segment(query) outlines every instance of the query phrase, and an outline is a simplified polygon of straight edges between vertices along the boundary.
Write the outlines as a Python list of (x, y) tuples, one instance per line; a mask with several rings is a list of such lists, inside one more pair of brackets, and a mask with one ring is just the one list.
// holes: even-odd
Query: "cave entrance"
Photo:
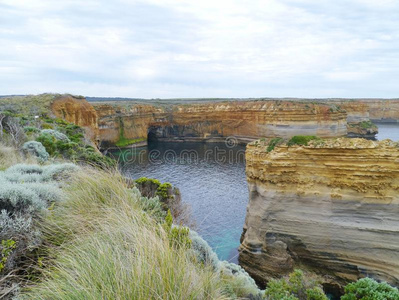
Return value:
[(147, 139), (148, 143), (150, 143), (157, 142), (158, 140), (158, 136), (157, 131), (159, 127), (151, 126), (151, 128), (150, 126), (148, 130)]

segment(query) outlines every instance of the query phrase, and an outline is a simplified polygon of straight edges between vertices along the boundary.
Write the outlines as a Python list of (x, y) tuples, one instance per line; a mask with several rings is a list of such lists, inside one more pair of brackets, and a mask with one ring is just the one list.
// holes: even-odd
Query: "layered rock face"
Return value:
[(56, 117), (61, 118), (69, 122), (80, 126), (84, 128), (86, 133), (86, 137), (94, 144), (97, 144), (99, 136), (98, 125), (98, 119), (97, 114), (93, 106), (89, 103), (83, 98), (75, 98), (71, 96), (62, 96), (53, 100), (51, 104), (51, 110), (55, 115)]
[(155, 115), (162, 115), (162, 109), (149, 105), (134, 105), (120, 103), (118, 104), (94, 104), (93, 106), (97, 113), (99, 120), (98, 119), (99, 135), (104, 146), (112, 145), (118, 142), (121, 138), (134, 139), (147, 139), (149, 127), (151, 123), (155, 122), (156, 119)]
[(334, 99), (329, 102), (334, 103), (342, 108), (347, 111), (348, 115), (348, 123), (354, 123), (363, 121), (367, 121), (369, 119), (375, 122), (399, 122), (399, 99), (367, 99), (345, 100), (338, 100)]
[(388, 140), (377, 142), (360, 139), (341, 138), (322, 143), (316, 142), (307, 146), (278, 146), (270, 153), (266, 152), (267, 145), (257, 142), (248, 144), (246, 154), (246, 170), (249, 188), (249, 201), (239, 257), (240, 264), (259, 282), (265, 283), (272, 278), (287, 274), (296, 267), (310, 269), (325, 276), (326, 282), (333, 281), (342, 284), (366, 276), (387, 281), (395, 285), (399, 285), (399, 145)]
[(102, 140), (111, 144), (117, 142), (123, 133), (124, 137), (132, 139), (137, 138), (154, 138), (160, 140), (211, 140), (231, 136), (236, 136), (244, 141), (253, 140), (259, 137), (289, 137), (300, 134), (305, 135), (316, 135), (322, 137), (338, 137), (346, 135), (347, 131), (346, 124), (346, 111), (335, 109), (326, 104), (307, 103), (287, 101), (234, 101), (229, 102), (183, 105), (155, 106), (123, 103), (113, 104), (93, 104), (99, 117), (99, 131)]

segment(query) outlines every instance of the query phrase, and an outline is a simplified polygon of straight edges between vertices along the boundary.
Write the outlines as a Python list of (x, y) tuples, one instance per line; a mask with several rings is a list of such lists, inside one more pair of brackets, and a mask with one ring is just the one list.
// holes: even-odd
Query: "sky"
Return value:
[(145, 1), (127, 0), (56, 0), (0, 0), (0, 94), (35, 94), (47, 92), (68, 93), (90, 96), (146, 98), (247, 97), (306, 97), (311, 98), (344, 97), (390, 98), (399, 97), (399, 0), (195, 0), (149, 0)]

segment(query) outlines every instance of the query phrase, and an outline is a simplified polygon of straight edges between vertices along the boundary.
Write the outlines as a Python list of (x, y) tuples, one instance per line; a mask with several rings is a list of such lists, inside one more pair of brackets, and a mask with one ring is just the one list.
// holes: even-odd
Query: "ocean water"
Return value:
[(390, 139), (394, 141), (399, 141), (399, 123), (385, 124), (387, 123), (376, 123), (379, 129), (379, 132), (376, 137), (378, 140), (389, 139)]

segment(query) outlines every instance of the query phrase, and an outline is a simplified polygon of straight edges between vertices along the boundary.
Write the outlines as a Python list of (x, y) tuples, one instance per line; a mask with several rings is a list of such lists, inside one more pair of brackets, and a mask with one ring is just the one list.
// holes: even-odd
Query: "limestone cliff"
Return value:
[(95, 110), (91, 104), (87, 102), (84, 98), (76, 98), (72, 96), (68, 95), (64, 95), (54, 99), (51, 104), (51, 110), (54, 115), (65, 120), (69, 122), (80, 126), (85, 129), (86, 138), (94, 144), (97, 144), (99, 138), (98, 123), (98, 119), (97, 114)]
[(103, 147), (115, 145), (121, 138), (134, 139), (147, 139), (150, 124), (151, 124), (157, 121), (156, 115), (161, 116), (163, 112), (161, 109), (151, 105), (147, 105), (123, 103), (111, 104), (109, 103), (105, 104), (99, 103), (101, 104), (93, 104), (99, 118), (98, 124), (100, 137)]
[(346, 135), (347, 131), (346, 124), (346, 112), (326, 104), (309, 103), (288, 101), (233, 101), (229, 102), (212, 102), (201, 104), (159, 106), (139, 104), (131, 104), (122, 102), (111, 104), (93, 103), (99, 117), (99, 130), (101, 138), (105, 143), (114, 144), (121, 138), (121, 134), (130, 139), (141, 138), (155, 138), (159, 140), (176, 140), (211, 141), (230, 136), (235, 136), (244, 141), (253, 140), (260, 137), (273, 137), (277, 136), (288, 137), (299, 134), (310, 135), (317, 135), (323, 137), (338, 137)]
[(399, 122), (399, 99), (358, 99), (354, 100), (342, 99), (333, 99), (329, 102), (340, 106), (343, 109), (347, 111), (348, 115), (348, 122), (358, 122), (370, 120), (377, 122)]
[(249, 204), (240, 249), (239, 263), (258, 281), (265, 283), (271, 278), (288, 274), (295, 266), (311, 269), (324, 275), (326, 279), (342, 283), (355, 280), (360, 277), (369, 276), (387, 281), (395, 285), (399, 285), (399, 145), (388, 140), (377, 142), (360, 139), (340, 138), (324, 142), (316, 141), (308, 146), (278, 146), (272, 151), (267, 153), (267, 142), (253, 142), (247, 146), (246, 157), (246, 170), (249, 189)]

